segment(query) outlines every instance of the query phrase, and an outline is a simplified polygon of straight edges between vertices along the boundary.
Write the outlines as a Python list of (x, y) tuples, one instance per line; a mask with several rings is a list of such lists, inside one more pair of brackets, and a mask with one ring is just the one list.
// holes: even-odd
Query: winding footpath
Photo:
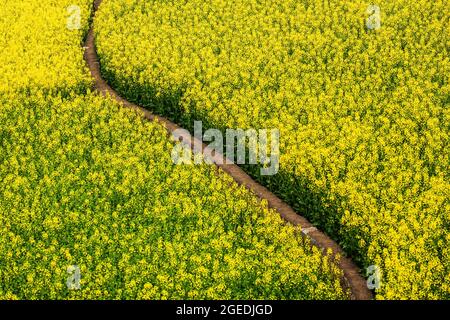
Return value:
[[(276, 196), (266, 188), (255, 181), (238, 166), (234, 164), (225, 164), (225, 161), (218, 161), (224, 159), (224, 155), (216, 154), (213, 159), (217, 167), (221, 169), (232, 177), (239, 185), (243, 185), (250, 190), (262, 200), (267, 200), (269, 207), (276, 210), (284, 220), (296, 226), (300, 227), (303, 236), (310, 239), (311, 243), (322, 249), (325, 255), (328, 250), (332, 250), (332, 254), (331, 258), (337, 254), (341, 255), (338, 264), (343, 271), (344, 276), (342, 280), (343, 286), (349, 288), (351, 292), (351, 298), (357, 300), (366, 300), (373, 299), (373, 294), (367, 287), (366, 280), (361, 276), (359, 268), (347, 257), (342, 249), (338, 244), (316, 228), (305, 218), (298, 214), (288, 205)], [(130, 102), (123, 98), (114, 90), (108, 85), (101, 75), (99, 62), (95, 46), (95, 39), (92, 22), (86, 40), (84, 57), (94, 81), (94, 88), (104, 96), (110, 96), (125, 107), (132, 109), (139, 113), (146, 119), (150, 121), (156, 120), (166, 128), (169, 135), (175, 130), (182, 128), (165, 118), (153, 114), (144, 108)], [(93, 4), (94, 7), (92, 21), (95, 17), (95, 13), (103, 0), (95, 0)], [(189, 138), (192, 143), (190, 147), (194, 152), (194, 145), (196, 140), (201, 145), (203, 150), (208, 147), (204, 144), (198, 141), (193, 137)]]

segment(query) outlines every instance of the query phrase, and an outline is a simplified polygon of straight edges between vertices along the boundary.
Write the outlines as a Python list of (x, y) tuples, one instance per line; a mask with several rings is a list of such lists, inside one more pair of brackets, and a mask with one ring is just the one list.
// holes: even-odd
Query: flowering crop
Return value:
[[(244, 187), (240, 187), (227, 175), (209, 165), (193, 166), (175, 165), (171, 158), (172, 143), (161, 123), (145, 121), (133, 111), (120, 107), (117, 103), (89, 92), (91, 82), (82, 58), (80, 44), (88, 22), (90, 1), (82, 0), (77, 5), (65, 0), (25, 0), (19, 1), (1, 1), (0, 30), (4, 36), (0, 40), (6, 54), (0, 57), (0, 73), (3, 78), (0, 89), (0, 299), (193, 299), (216, 298), (250, 299), (256, 298), (343, 299), (349, 295), (341, 286), (342, 271), (316, 248), (300, 236), (298, 229), (283, 222), (280, 217)], [(67, 12), (83, 14), (67, 23)]]
[(381, 268), (382, 279), (377, 298), (450, 298), (450, 224), (449, 141), (450, 113), (449, 2), (445, 0), (392, 1), (380, 0), (376, 6), (361, 0), (300, 1), (214, 0), (171, 1), (145, 0), (107, 0), (102, 4), (95, 22), (98, 51), (104, 76), (125, 96), (190, 127), (194, 120), (201, 120), (212, 128), (280, 128), (280, 173), (273, 177), (258, 177), (268, 186), (340, 241), (345, 250), (363, 266), (376, 265)]
[[(212, 166), (176, 166), (169, 157), (172, 144), (163, 127), (158, 123), (144, 121), (136, 114), (100, 97), (87, 96), (66, 100), (59, 98), (31, 98), (18, 101), (1, 101), (0, 124), (1, 147), (0, 166), (0, 298), (175, 299), (251, 299), (262, 298), (337, 299), (346, 297), (340, 285), (341, 271), (324, 257), (319, 249), (310, 246), (293, 226), (286, 225), (279, 216), (243, 187), (239, 187), (228, 175), (216, 171)], [(67, 268), (75, 265), (80, 269), (80, 291), (66, 288)]]
[(82, 40), (82, 36), (86, 33), (90, 15), (91, 0), (77, 0), (77, 5), (80, 10), (81, 25), (79, 30), (70, 30), (67, 26), (67, 21), (70, 16), (67, 10), (74, 1), (70, 0), (57, 0), (21, 1), (1, 0), (0, 5), (0, 29), (2, 33), (0, 40), (0, 47), (2, 51), (0, 58), (0, 93), (15, 91), (20, 91), (32, 94), (37, 91), (67, 94), (72, 91), (80, 93), (84, 92), (91, 82), (83, 57)]

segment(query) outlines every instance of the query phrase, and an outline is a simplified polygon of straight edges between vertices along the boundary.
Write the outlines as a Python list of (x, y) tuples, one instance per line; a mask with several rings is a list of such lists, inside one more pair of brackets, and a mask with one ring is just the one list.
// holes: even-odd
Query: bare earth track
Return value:
[[(325, 255), (328, 250), (332, 250), (332, 256), (339, 254), (340, 258), (338, 265), (343, 271), (344, 277), (343, 282), (344, 286), (349, 288), (351, 292), (351, 298), (357, 300), (366, 300), (373, 299), (373, 294), (367, 287), (365, 279), (361, 276), (359, 268), (347, 257), (342, 249), (338, 244), (316, 228), (306, 219), (298, 214), (288, 205), (267, 189), (255, 181), (238, 166), (234, 164), (225, 164), (225, 161), (220, 161), (224, 164), (216, 164), (216, 166), (231, 176), (239, 185), (243, 185), (254, 193), (262, 200), (267, 200), (269, 207), (276, 210), (284, 220), (292, 224), (301, 228), (302, 235), (310, 239), (312, 243), (323, 250)], [(145, 109), (122, 98), (117, 92), (113, 90), (101, 76), (100, 67), (95, 46), (95, 40), (92, 22), (85, 43), (85, 52), (84, 56), (94, 81), (94, 85), (95, 89), (105, 96), (110, 96), (125, 107), (135, 110), (139, 113), (146, 119), (150, 121), (156, 120), (166, 128), (169, 135), (176, 129), (183, 129), (174, 123), (163, 117), (158, 116)], [(102, 0), (95, 0), (93, 4), (94, 8), (93, 19)], [(216, 153), (213, 159), (224, 159), (224, 156)], [(192, 144), (190, 149), (194, 149), (195, 138), (191, 137)], [(204, 150), (207, 146), (200, 142)]]

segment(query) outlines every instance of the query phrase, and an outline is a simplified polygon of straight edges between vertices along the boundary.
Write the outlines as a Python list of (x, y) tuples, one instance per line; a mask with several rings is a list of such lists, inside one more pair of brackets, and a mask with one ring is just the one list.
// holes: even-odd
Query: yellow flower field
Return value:
[[(283, 222), (277, 213), (245, 188), (237, 185), (229, 176), (209, 165), (193, 166), (175, 165), (171, 158), (172, 143), (161, 123), (145, 121), (133, 111), (123, 108), (113, 101), (90, 92), (91, 80), (83, 59), (82, 40), (86, 33), (91, 11), (91, 1), (79, 1), (77, 10), (66, 10), (74, 3), (66, 0), (2, 0), (0, 18), (1, 42), (3, 53), (0, 60), (0, 163), (0, 299), (347, 299), (349, 293), (341, 287), (342, 271), (300, 235), (300, 230)], [(81, 19), (67, 22), (67, 16), (79, 10)], [(74, 271), (79, 273), (79, 283), (70, 281)]]
[[(171, 142), (161, 124), (143, 121), (130, 110), (123, 110), (111, 101), (99, 97), (87, 96), (70, 99), (53, 98), (25, 99), (12, 102), (1, 100), (0, 121), (1, 125), (0, 184), (0, 298), (53, 299), (67, 298), (100, 299), (273, 299), (338, 299), (347, 297), (340, 285), (341, 271), (327, 261), (319, 250), (305, 242), (294, 227), (285, 225), (277, 214), (258, 202), (244, 187), (240, 187), (226, 174), (217, 174), (212, 166), (175, 166), (170, 156)], [(72, 265), (81, 268), (80, 291), (66, 288), (67, 268)]]
[(41, 1), (23, 1), (1, 0), (0, 27), (2, 34), (0, 38), (0, 46), (2, 50), (0, 57), (0, 93), (18, 91), (32, 94), (36, 92), (57, 93), (65, 95), (70, 92), (83, 93), (91, 82), (83, 57), (83, 50), (80, 39), (87, 31), (92, 1), (88, 0), (77, 0), (77, 5), (80, 10), (80, 29), (71, 31), (67, 27), (69, 21), (70, 13), (67, 8), (73, 5), (73, 0)]
[(148, 0), (104, 0), (95, 19), (96, 39), (103, 75), (123, 95), (190, 128), (194, 120), (201, 120), (211, 128), (279, 128), (281, 141), (280, 173), (272, 177), (258, 177), (254, 166), (246, 169), (294, 207), (340, 242), (347, 253), (363, 267), (379, 266), (382, 276), (380, 287), (376, 291), (378, 299), (450, 299), (450, 173), (449, 169), (450, 87), (450, 22), (449, 0), (377, 1), (380, 21), (378, 28), (367, 28), (373, 3), (359, 0), (301, 1), (214, 0), (170, 1)]

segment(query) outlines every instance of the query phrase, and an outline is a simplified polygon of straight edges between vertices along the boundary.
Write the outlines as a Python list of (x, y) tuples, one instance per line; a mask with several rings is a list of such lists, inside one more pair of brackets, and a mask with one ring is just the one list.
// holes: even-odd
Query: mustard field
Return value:
[(208, 127), (223, 130), (230, 128), (276, 128), (280, 130), (280, 169), (278, 175), (262, 177), (254, 166), (245, 166), (247, 171), (341, 244), (345, 251), (363, 269), (376, 265), (381, 273), (380, 285), (375, 289), (376, 299), (450, 299), (450, 173), (449, 169), (450, 87), (450, 23), (449, 1), (406, 0), (369, 2), (358, 0), (301, 1), (295, 0), (269, 1), (247, 0), (170, 0), (109, 0), (102, 3), (94, 22), (97, 49), (103, 76), (125, 97), (190, 129), (194, 120), (202, 120)]
[[(0, 22), (2, 54), (0, 58), (0, 249), (0, 299), (347, 299), (351, 293), (342, 284), (342, 270), (300, 234), (300, 228), (285, 223), (278, 213), (222, 171), (211, 165), (175, 165), (170, 157), (174, 144), (161, 123), (144, 120), (140, 115), (97, 93), (92, 88), (93, 81), (83, 58), (83, 43), (92, 19), (92, 2), (87, 0), (26, 0), (20, 1), (0, 0)], [(133, 5), (133, 2), (104, 1), (98, 25), (105, 22), (108, 6)], [(100, 43), (107, 43), (103, 33)]]

